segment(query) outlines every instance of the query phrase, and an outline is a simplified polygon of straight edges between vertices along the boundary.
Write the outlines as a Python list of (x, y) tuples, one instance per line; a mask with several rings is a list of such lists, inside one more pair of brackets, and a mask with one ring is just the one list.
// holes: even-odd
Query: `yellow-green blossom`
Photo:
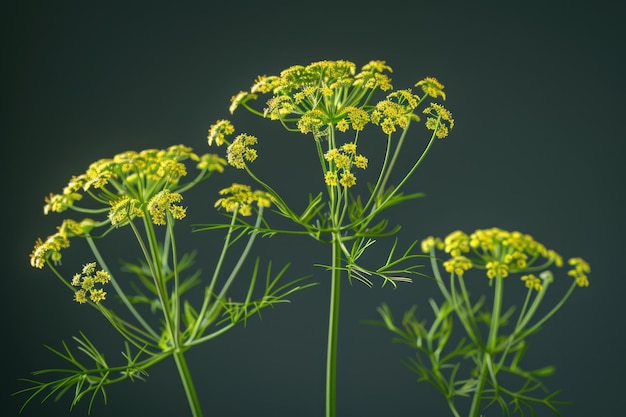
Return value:
[(368, 164), (368, 159), (365, 157), (361, 155), (357, 155), (354, 157), (353, 164), (355, 167), (362, 169), (366, 169)]
[(443, 92), (444, 86), (435, 78), (431, 77), (427, 77), (422, 80), (416, 83), (415, 86), (421, 88), (423, 92), (431, 97), (436, 98), (440, 96), (445, 100), (446, 98), (444, 90)]
[(432, 236), (428, 236), (428, 237), (422, 240), (421, 243), (421, 249), (423, 253), (429, 253), (433, 248), (440, 249), (440, 250), (444, 248), (444, 244), (442, 240), (440, 238), (436, 238)]
[(83, 264), (82, 273), (84, 275), (89, 275), (93, 274), (97, 265), (96, 262), (91, 262), (84, 265)]
[(248, 100), (257, 99), (256, 94), (272, 94), (263, 110), (264, 116), (274, 120), (281, 120), (284, 124), (293, 123), (301, 133), (323, 134), (329, 126), (333, 126), (343, 133), (350, 128), (360, 132), (370, 120), (369, 113), (373, 107), (369, 102), (375, 90), (386, 91), (392, 89), (391, 81), (387, 74), (392, 69), (382, 61), (372, 61), (362, 67), (360, 72), (356, 72), (356, 65), (349, 61), (340, 60), (336, 61), (317, 61), (305, 66), (297, 65), (284, 69), (279, 75), (267, 76), (259, 76), (249, 92), (240, 92), (231, 99), (231, 113)]
[(472, 268), (472, 264), (471, 260), (464, 256), (455, 256), (442, 263), (446, 271), (461, 276), (465, 273), (464, 272)]
[[(44, 213), (59, 212), (69, 209), (94, 213), (109, 214), (109, 220), (118, 226), (139, 214), (134, 208), (142, 208), (156, 194), (165, 188), (177, 193), (178, 189), (187, 189), (192, 184), (210, 176), (213, 171), (222, 172), (226, 161), (216, 155), (207, 154), (200, 156), (193, 152), (192, 148), (181, 144), (162, 149), (147, 149), (140, 151), (126, 151), (115, 155), (111, 158), (100, 159), (90, 164), (84, 173), (72, 176), (69, 182), (61, 194), (50, 194), (45, 199)], [(187, 161), (194, 161), (199, 172), (194, 182), (184, 183), (183, 179), (188, 175)], [(89, 201), (85, 202), (85, 207), (78, 207), (78, 202), (83, 203), (89, 196)], [(221, 127), (221, 131), (229, 131), (225, 122)], [(133, 208), (127, 206), (130, 201)], [(98, 225), (104, 225), (103, 221)]]
[(108, 217), (112, 226), (118, 226), (123, 225), (130, 221), (136, 217), (142, 217), (143, 213), (140, 208), (141, 202), (128, 196), (124, 196), (119, 199), (112, 202)]
[(339, 184), (345, 187), (353, 187), (356, 183), (356, 176), (350, 171), (353, 166), (360, 169), (366, 169), (369, 161), (365, 156), (357, 154), (357, 146), (355, 142), (350, 142), (343, 145), (339, 149), (335, 148), (331, 149), (324, 154), (324, 159), (329, 163), (324, 177), (326, 185), (335, 186)]
[(324, 178), (326, 185), (333, 186), (337, 186), (338, 184), (338, 176), (336, 171), (327, 171), (324, 176)]
[(235, 130), (234, 127), (230, 121), (223, 119), (221, 119), (212, 124), (209, 129), (207, 138), (209, 147), (214, 143), (218, 146), (220, 146), (226, 142), (226, 136), (233, 134)]
[(443, 239), (444, 245), (444, 251), (448, 253), (454, 257), (459, 256), (463, 253), (468, 252), (470, 248), (469, 245), (470, 240), (467, 234), (459, 230), (458, 230), (451, 233)]
[(71, 219), (67, 219), (57, 228), (58, 232), (47, 237), (45, 241), (40, 238), (37, 238), (33, 249), (29, 256), (31, 266), (40, 269), (44, 267), (46, 261), (50, 260), (55, 263), (61, 262), (61, 250), (70, 247), (70, 237), (82, 236), (90, 232), (95, 225), (94, 221), (90, 219), (85, 219), (80, 222), (77, 222)]
[(507, 264), (496, 260), (486, 263), (487, 274), (488, 278), (492, 279), (498, 276), (502, 278), (508, 277), (509, 269)]
[[(454, 231), (442, 239), (430, 236), (421, 242), (423, 252), (428, 253), (434, 249), (442, 250), (450, 254), (451, 258), (443, 262), (448, 271), (455, 271), (460, 268), (458, 257), (468, 257), (475, 268), (485, 270), (488, 278), (493, 279), (497, 277), (505, 278), (513, 273), (523, 273), (522, 280), (528, 288), (539, 290), (546, 284), (544, 276), (553, 276), (547, 267), (554, 266), (559, 268), (563, 266), (562, 258), (556, 251), (547, 248), (530, 235), (515, 231), (509, 231), (494, 227), (486, 229), (477, 229), (469, 235), (459, 230)], [(572, 258), (568, 263), (574, 267), (567, 273), (574, 278), (578, 286), (588, 286), (588, 281), (587, 275), (590, 271), (589, 265), (583, 260), (579, 258)], [(531, 273), (535, 271), (544, 271), (539, 274), (540, 279)]]
[(180, 220), (184, 218), (186, 214), (186, 209), (176, 203), (182, 201), (183, 196), (179, 193), (173, 193), (166, 189), (156, 194), (149, 202), (147, 208), (154, 225), (166, 225), (166, 214), (169, 212), (174, 219)]
[(589, 286), (588, 276), (587, 274), (591, 273), (589, 264), (581, 258), (578, 257), (569, 259), (568, 264), (574, 267), (568, 271), (568, 275), (572, 276), (575, 280), (576, 284), (580, 287), (585, 287)]
[(540, 291), (542, 288), (542, 280), (533, 274), (527, 274), (529, 275), (525, 275), (521, 276), (521, 280), (525, 283), (526, 287)]
[(354, 186), (356, 183), (356, 177), (350, 172), (343, 172), (340, 179), (339, 180), (339, 184), (347, 188)]
[(48, 214), (51, 212), (63, 212), (74, 204), (74, 201), (79, 201), (82, 199), (82, 195), (78, 193), (74, 192), (64, 192), (68, 190), (67, 186), (63, 193), (64, 194), (56, 194), (50, 193), (49, 196), (45, 197), (44, 214)]
[(236, 109), (241, 105), (245, 104), (249, 100), (257, 99), (257, 95), (253, 93), (249, 93), (244, 91), (240, 91), (239, 93), (231, 97), (231, 104), (229, 108), (230, 113), (233, 114)]
[(378, 102), (371, 114), (371, 120), (373, 124), (380, 125), (384, 133), (390, 134), (396, 131), (396, 127), (402, 129), (406, 129), (411, 119), (416, 119), (417, 115), (414, 114), (414, 110), (417, 106), (419, 102), (419, 98), (413, 94), (410, 90), (398, 90), (388, 94), (386, 99)]
[(223, 208), (228, 212), (235, 212), (235, 211), (244, 216), (248, 216), (252, 214), (252, 209), (251, 204), (255, 202), (258, 207), (269, 207), (272, 200), (271, 195), (267, 192), (258, 190), (252, 191), (250, 186), (242, 184), (233, 183), (230, 187), (221, 190), (218, 194), (225, 196), (217, 200), (214, 207)]
[(246, 134), (239, 134), (227, 148), (227, 160), (230, 165), (243, 170), (246, 166), (246, 161), (253, 162), (257, 157), (257, 151), (249, 147), (257, 143), (257, 138), (254, 136)]
[(423, 113), (431, 116), (426, 119), (426, 124), (427, 129), (435, 131), (436, 137), (440, 139), (448, 136), (449, 132), (454, 126), (454, 120), (450, 111), (441, 105), (436, 103), (431, 103), (428, 107), (424, 109)]
[(197, 169), (204, 170), (211, 172), (215, 171), (221, 173), (224, 171), (224, 166), (227, 165), (227, 161), (223, 158), (216, 154), (205, 154), (200, 157), (200, 160), (197, 165)]
[(71, 285), (79, 288), (74, 294), (74, 300), (81, 304), (86, 303), (89, 299), (95, 303), (105, 300), (107, 292), (96, 285), (105, 285), (111, 280), (111, 276), (107, 271), (101, 270), (96, 270), (97, 265), (95, 262), (91, 262), (84, 265), (81, 272), (74, 274), (71, 281)]
[(323, 134), (328, 121), (325, 115), (322, 110), (317, 109), (313, 109), (305, 112), (301, 116), (297, 122), (297, 126), (301, 133), (305, 134), (309, 133), (313, 133), (317, 135)]
[(360, 131), (364, 129), (364, 128), (370, 120), (368, 112), (363, 109), (352, 106), (347, 106), (345, 110), (347, 114), (347, 120), (354, 131)]

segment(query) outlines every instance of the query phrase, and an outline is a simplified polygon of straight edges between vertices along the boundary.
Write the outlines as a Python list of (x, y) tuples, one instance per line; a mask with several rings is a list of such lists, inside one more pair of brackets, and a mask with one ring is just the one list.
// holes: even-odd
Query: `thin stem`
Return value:
[(188, 339), (188, 341), (192, 341), (197, 335), (201, 326), (203, 319), (206, 315), (217, 279), (221, 270), (230, 242), (237, 216), (233, 212), (230, 225), (227, 232), (220, 255), (215, 268), (210, 283), (205, 292), (204, 301), (196, 322)]
[[(260, 205), (258, 212), (256, 222), (253, 230), (250, 234), (248, 241), (237, 262), (223, 286), (219, 294), (216, 296), (215, 301), (206, 314), (207, 317), (212, 317), (216, 310), (219, 306), (220, 302), (225, 296), (228, 290), (242, 267), (244, 262), (247, 258), (258, 233), (258, 229), (263, 217), (263, 207)], [(205, 340), (205, 337), (197, 339), (198, 344), (201, 341)], [(203, 315), (199, 317), (199, 321), (205, 316)], [(233, 216), (237, 216), (237, 211), (235, 211)], [(206, 339), (214, 337), (212, 335)], [(207, 292), (207, 297), (210, 296)]]
[(183, 352), (177, 349), (174, 354), (174, 357), (181, 380), (193, 417), (200, 417), (203, 415), (197, 393)]
[(332, 258), (331, 281), (328, 334), (327, 357), (326, 382), (326, 417), (336, 417), (336, 389), (337, 357), (338, 335), (339, 316), (341, 265), (341, 245), (340, 236), (335, 234), (332, 241)]
[(496, 343), (500, 322), (503, 293), (503, 279), (498, 273), (495, 278), (494, 298), (490, 326), (486, 346), (481, 365), (479, 377), (476, 389), (472, 401), (471, 408), (469, 414), (470, 417), (478, 417), (480, 409), (480, 402), (483, 390), (486, 383), (489, 365), (492, 361), (495, 354)]
[(167, 264), (166, 257), (167, 259), (167, 252), (170, 245), (171, 245), (172, 257), (172, 262), (174, 278), (174, 283), (172, 299), (172, 303), (174, 328), (172, 334), (175, 346), (178, 348), (180, 345), (180, 326), (181, 322), (180, 317), (180, 294), (179, 290), (180, 280), (178, 268), (176, 243), (173, 230), (174, 224), (174, 219), (169, 211), (167, 214), (168, 219), (167, 223), (166, 244), (162, 245), (164, 246), (163, 267)]
[[(385, 170), (385, 174), (380, 184), (380, 191), (383, 192), (389, 179), (391, 173), (399, 155), (404, 141), (410, 126), (410, 118), (407, 125), (403, 130), (401, 135), (395, 148), (395, 150), (388, 168)], [(391, 136), (389, 133), (388, 138), (388, 144), (391, 140)]]
[(104, 260), (91, 237), (87, 237), (86, 239), (97, 261), (104, 270), (108, 271), (111, 277), (110, 281), (114, 288), (117, 294), (133, 316), (141, 325), (155, 340), (159, 340), (159, 335), (153, 329), (144, 319), (140, 313), (136, 310), (125, 294), (123, 290), (119, 285)]

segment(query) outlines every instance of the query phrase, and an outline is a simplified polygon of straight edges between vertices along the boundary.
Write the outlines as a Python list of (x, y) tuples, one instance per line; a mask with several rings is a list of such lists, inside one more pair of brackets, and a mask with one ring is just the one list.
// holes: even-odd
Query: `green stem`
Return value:
[(183, 352), (177, 349), (174, 354), (174, 357), (176, 364), (183, 386), (193, 417), (200, 417), (203, 415), (200, 404), (194, 384)]
[(339, 313), (341, 274), (341, 246), (340, 235), (334, 234), (332, 242), (332, 255), (331, 286), (329, 316), (327, 353), (326, 386), (326, 417), (336, 417), (336, 379)]
[(480, 403), (489, 370), (489, 366), (493, 361), (495, 354), (496, 344), (500, 322), (500, 318), (502, 305), (503, 289), (502, 277), (498, 273), (495, 278), (494, 300), (488, 337), (481, 365), (479, 377), (476, 389), (473, 396), (469, 417), (478, 417), (480, 410)]
[(226, 235), (219, 258), (216, 265), (209, 285), (205, 291), (205, 295), (202, 307), (195, 324), (187, 341), (190, 342), (194, 340), (198, 334), (204, 318), (207, 312), (213, 295), (213, 291), (220, 273), (228, 249), (230, 245), (231, 236), (233, 232), (237, 217), (236, 213), (232, 213), (231, 222)]
[(117, 294), (133, 316), (148, 333), (156, 340), (158, 340), (159, 336), (145, 320), (139, 312), (133, 306), (122, 289), (117, 282), (114, 275), (108, 267), (91, 237), (89, 235), (86, 239), (97, 261), (104, 270), (108, 271), (111, 277), (111, 282)]
[[(395, 150), (390, 163), (388, 169), (385, 170), (385, 174), (380, 184), (380, 192), (384, 192), (384, 190), (389, 179), (391, 173), (399, 155), (404, 141), (410, 126), (410, 118), (408, 124), (403, 130), (399, 140), (395, 148)], [(389, 144), (392, 135), (389, 135), (388, 142)]]
[[(204, 314), (199, 317), (200, 321), (204, 317), (212, 317), (216, 310), (220, 305), (221, 300), (225, 298), (226, 294), (234, 280), (235, 279), (248, 256), (255, 240), (258, 234), (258, 229), (263, 217), (263, 207), (260, 205), (256, 221), (253, 231), (250, 234), (248, 241), (237, 262), (223, 286), (219, 294), (215, 297), (215, 301), (206, 314), (206, 316)], [(206, 339), (202, 337), (196, 340), (198, 343)], [(238, 211), (234, 211), (233, 216), (236, 217)], [(213, 335), (205, 337), (207, 339), (214, 337)], [(208, 297), (212, 294), (207, 293), (206, 297)]]

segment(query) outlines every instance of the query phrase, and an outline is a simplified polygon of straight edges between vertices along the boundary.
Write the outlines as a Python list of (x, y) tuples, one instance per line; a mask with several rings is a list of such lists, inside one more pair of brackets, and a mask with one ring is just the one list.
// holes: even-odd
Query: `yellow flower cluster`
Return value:
[(220, 119), (210, 126), (207, 137), (208, 141), (208, 145), (211, 146), (214, 142), (218, 146), (220, 146), (226, 142), (226, 136), (233, 134), (235, 130), (234, 127), (230, 121), (224, 119)]
[(140, 208), (141, 202), (135, 198), (132, 198), (128, 196), (123, 196), (117, 200), (111, 202), (111, 208), (109, 211), (108, 218), (112, 226), (120, 226), (126, 224), (134, 218), (143, 216), (143, 213)]
[(121, 195), (145, 204), (157, 193), (166, 187), (175, 191), (182, 177), (187, 176), (187, 166), (182, 162), (188, 159), (196, 162), (199, 170), (209, 172), (222, 172), (226, 161), (217, 155), (211, 155), (207, 154), (200, 156), (192, 152), (192, 148), (181, 145), (174, 145), (166, 149), (149, 149), (141, 151), (129, 151), (118, 154), (111, 158), (101, 159), (91, 164), (85, 173), (72, 177), (67, 185), (60, 194), (50, 194), (45, 200), (44, 213), (61, 212), (69, 208), (73, 208), (75, 203), (83, 198), (83, 194), (89, 194), (97, 203), (106, 205), (105, 211), (113, 204), (118, 204)]
[(426, 121), (426, 125), (427, 129), (435, 131), (435, 134), (437, 138), (441, 139), (448, 136), (449, 132), (454, 126), (454, 120), (450, 111), (441, 105), (436, 103), (431, 103), (428, 107), (423, 110), (423, 113), (429, 115)]
[(67, 219), (57, 228), (58, 232), (47, 237), (45, 241), (40, 238), (36, 240), (34, 247), (29, 257), (31, 266), (42, 270), (47, 260), (57, 263), (61, 261), (61, 250), (70, 246), (70, 237), (83, 235), (89, 232), (97, 223), (90, 219), (85, 219), (79, 222), (69, 219)]
[(329, 150), (324, 156), (329, 165), (325, 173), (325, 181), (327, 185), (332, 186), (340, 185), (344, 187), (353, 187), (356, 183), (356, 176), (350, 171), (353, 166), (360, 169), (367, 168), (368, 161), (366, 157), (356, 153), (357, 147), (355, 143), (351, 142), (343, 145), (338, 149), (337, 148)]
[[(549, 249), (529, 235), (516, 231), (508, 231), (497, 228), (477, 229), (469, 235), (459, 230), (454, 231), (443, 238), (429, 236), (421, 242), (422, 252), (434, 254), (436, 250), (442, 250), (450, 255), (450, 258), (442, 263), (446, 271), (460, 275), (474, 267), (485, 270), (488, 278), (493, 279), (497, 277), (504, 278), (513, 273), (526, 273), (521, 278), (527, 287), (537, 290), (542, 288), (542, 280), (530, 272), (544, 269), (552, 265), (561, 268), (563, 264), (562, 257), (553, 250)], [(574, 267), (567, 273), (574, 278), (578, 286), (589, 286), (587, 275), (590, 271), (589, 265), (580, 258), (571, 258), (568, 263)]]
[(443, 91), (444, 87), (436, 78), (431, 77), (427, 77), (422, 80), (416, 83), (415, 86), (421, 88), (424, 93), (431, 97), (436, 98), (440, 96), (445, 100), (446, 98), (445, 92)]
[[(58, 264), (61, 258), (61, 250), (69, 247), (70, 237), (85, 236), (96, 227), (125, 225), (134, 218), (150, 215), (154, 224), (164, 224), (165, 212), (170, 212), (176, 220), (185, 217), (185, 209), (175, 204), (182, 199), (181, 192), (203, 179), (207, 178), (212, 172), (223, 172), (227, 161), (215, 154), (196, 155), (191, 148), (183, 145), (174, 145), (164, 149), (149, 149), (138, 152), (128, 151), (118, 154), (111, 158), (101, 159), (91, 164), (83, 174), (73, 176), (60, 194), (45, 196), (44, 214), (63, 212), (69, 209), (81, 212), (106, 215), (105, 219), (97, 221), (88, 218), (79, 222), (71, 219), (64, 220), (57, 232), (44, 240), (38, 238), (30, 255), (30, 264), (36, 268), (42, 268), (48, 259)], [(187, 175), (186, 161), (194, 161), (199, 172), (195, 180), (183, 183), (182, 178)], [(77, 203), (86, 199), (88, 196), (92, 204), (79, 207)]]
[(243, 170), (246, 166), (246, 161), (253, 162), (257, 157), (257, 150), (250, 148), (251, 145), (255, 145), (258, 139), (254, 136), (246, 134), (239, 134), (227, 148), (227, 160), (229, 165)]
[(404, 130), (407, 127), (411, 119), (419, 119), (413, 112), (419, 103), (419, 97), (411, 93), (411, 90), (398, 90), (388, 95), (386, 99), (377, 103), (371, 114), (371, 121), (376, 125), (380, 125), (383, 133), (390, 134), (396, 131), (396, 126)]
[(574, 278), (576, 282), (579, 287), (585, 287), (589, 285), (587, 274), (591, 273), (589, 264), (581, 258), (572, 258), (568, 260), (569, 265), (573, 266), (573, 269), (569, 270), (567, 274)]
[(82, 272), (74, 275), (71, 282), (72, 286), (80, 287), (74, 294), (74, 300), (81, 304), (86, 303), (88, 299), (95, 303), (99, 303), (105, 299), (107, 293), (101, 288), (97, 288), (98, 284), (103, 285), (109, 282), (111, 278), (110, 274), (103, 270), (96, 270), (96, 263), (92, 262), (83, 266)]
[(218, 194), (226, 196), (217, 200), (214, 207), (223, 208), (228, 212), (235, 212), (235, 211), (244, 216), (248, 216), (252, 214), (252, 203), (256, 202), (257, 206), (262, 207), (269, 207), (271, 203), (271, 197), (269, 193), (260, 190), (252, 191), (250, 186), (241, 184), (234, 183), (229, 187), (221, 190)]
[(153, 224), (158, 225), (166, 225), (166, 216), (169, 212), (174, 219), (181, 220), (186, 216), (186, 209), (176, 203), (182, 201), (183, 196), (179, 193), (173, 193), (166, 189), (156, 194), (148, 203), (148, 212), (150, 213)]
[[(268, 76), (259, 76), (249, 92), (241, 91), (232, 97), (230, 109), (231, 114), (242, 105), (251, 110), (247, 102), (258, 98), (258, 94), (271, 94), (263, 112), (264, 116), (274, 120), (279, 120), (284, 124), (294, 123), (296, 128), (303, 134), (323, 135), (330, 126), (336, 127), (339, 131), (344, 132), (351, 128), (355, 131), (363, 130), (366, 124), (370, 122), (380, 126), (384, 133), (389, 134), (406, 127), (411, 119), (419, 119), (414, 111), (422, 100), (409, 89), (393, 91), (382, 101), (376, 104), (369, 103), (375, 91), (385, 92), (393, 89), (389, 74), (393, 70), (383, 61), (370, 61), (357, 72), (355, 64), (347, 60), (313, 62), (306, 66), (298, 65), (287, 68), (278, 75)], [(427, 77), (414, 85), (420, 87), (426, 96), (445, 99), (444, 86), (432, 77)], [(430, 109), (436, 120), (446, 120), (448, 123), (438, 123), (439, 134), (442, 138), (453, 125), (450, 114), (442, 107)], [(217, 130), (210, 130), (209, 143), (222, 141), (218, 126), (214, 125)]]

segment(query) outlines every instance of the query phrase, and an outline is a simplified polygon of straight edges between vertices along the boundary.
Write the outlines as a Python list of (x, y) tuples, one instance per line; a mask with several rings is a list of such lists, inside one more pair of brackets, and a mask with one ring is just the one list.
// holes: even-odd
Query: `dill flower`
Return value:
[(56, 194), (50, 193), (45, 199), (44, 214), (48, 214), (51, 212), (62, 212), (66, 210), (74, 204), (74, 201), (79, 201), (82, 199), (82, 195), (78, 193), (74, 192), (68, 192), (67, 193), (65, 189), (62, 194)]
[(59, 263), (62, 257), (61, 250), (70, 247), (70, 237), (81, 236), (87, 234), (95, 226), (95, 222), (90, 219), (85, 219), (80, 222), (70, 219), (65, 219), (60, 226), (57, 227), (57, 233), (49, 236), (44, 240), (37, 238), (34, 247), (29, 256), (31, 266), (38, 269), (42, 269), (47, 261), (50, 260), (55, 263)]
[(362, 130), (370, 119), (368, 114), (372, 107), (369, 103), (372, 94), (375, 90), (386, 91), (392, 89), (391, 81), (387, 74), (392, 69), (382, 61), (371, 61), (357, 72), (354, 62), (342, 60), (332, 61), (331, 60), (313, 62), (308, 65), (295, 65), (281, 71), (279, 75), (267, 76), (259, 76), (249, 92), (240, 92), (231, 98), (231, 112), (235, 111), (243, 103), (256, 98), (256, 93), (273, 95), (267, 99), (263, 115), (273, 120), (281, 120), (284, 124), (291, 123), (303, 133), (311, 133), (318, 135), (331, 125), (344, 132), (350, 127), (356, 131)]
[(272, 199), (270, 194), (264, 191), (252, 191), (250, 186), (242, 184), (233, 183), (231, 186), (221, 190), (219, 194), (224, 196), (216, 201), (214, 205), (216, 207), (225, 209), (228, 212), (237, 212), (244, 216), (248, 216), (252, 214), (252, 203), (256, 202), (258, 207), (269, 207), (271, 203)]
[(201, 170), (205, 170), (209, 172), (213, 172), (213, 171), (221, 173), (224, 171), (224, 166), (227, 165), (227, 161), (223, 158), (218, 155), (214, 154), (205, 154), (201, 156), (199, 161), (196, 167)]
[(539, 291), (543, 288), (541, 279), (539, 278), (533, 274), (527, 274), (529, 275), (525, 275), (521, 276), (521, 280), (524, 282), (526, 287), (529, 288)]
[(422, 240), (421, 243), (421, 249), (423, 253), (429, 253), (432, 249), (436, 248), (437, 249), (442, 249), (444, 248), (444, 244), (442, 240), (440, 238), (436, 238), (432, 236), (428, 236), (428, 237)]
[(395, 132), (397, 126), (403, 129), (407, 127), (412, 112), (408, 111), (406, 107), (396, 102), (389, 100), (385, 100), (378, 102), (371, 116), (372, 123), (379, 125), (385, 134), (391, 134)]
[(207, 138), (209, 147), (214, 143), (218, 146), (220, 146), (226, 142), (226, 136), (233, 134), (235, 130), (234, 127), (230, 121), (223, 119), (221, 119), (212, 124), (209, 129)]
[(93, 303), (98, 303), (105, 300), (107, 293), (97, 285), (106, 285), (111, 279), (110, 274), (104, 270), (96, 270), (97, 265), (96, 262), (91, 262), (84, 265), (81, 272), (74, 274), (71, 281), (71, 285), (80, 288), (74, 292), (74, 300), (80, 304), (86, 303), (90, 299)]
[(111, 207), (108, 216), (111, 225), (116, 226), (124, 225), (136, 217), (142, 217), (143, 213), (140, 208), (141, 202), (128, 196), (124, 196), (115, 201), (111, 202)]
[(338, 176), (336, 171), (332, 171), (328, 170), (324, 175), (324, 178), (326, 185), (333, 186), (337, 186), (338, 184)]
[(589, 264), (581, 258), (577, 257), (569, 259), (568, 264), (574, 268), (568, 271), (568, 275), (572, 276), (575, 280), (576, 284), (580, 287), (585, 287), (589, 286), (587, 274), (591, 273)]
[[(140, 151), (125, 151), (108, 158), (99, 159), (90, 164), (84, 173), (72, 176), (60, 194), (51, 193), (45, 197), (44, 214), (56, 213), (70, 210), (103, 216), (100, 220), (86, 218), (80, 221), (65, 219), (59, 227), (57, 233), (49, 236), (45, 239), (37, 238), (33, 249), (29, 256), (31, 266), (39, 269), (44, 267), (47, 261), (58, 263), (61, 259), (61, 250), (69, 247), (71, 237), (87, 237), (94, 228), (112, 225), (117, 227), (127, 224), (136, 217), (142, 217), (150, 204), (153, 211), (163, 203), (155, 204), (164, 195), (158, 196), (161, 191), (166, 190), (173, 195), (187, 189), (216, 172), (223, 172), (226, 160), (214, 154), (197, 155), (190, 147), (181, 144), (162, 149), (147, 149)], [(184, 177), (188, 175), (187, 161), (196, 162), (197, 174), (196, 178), (189, 182), (183, 182)], [(173, 199), (166, 207), (176, 219), (184, 217), (184, 209), (173, 204)], [(228, 130), (224, 123), (221, 130)]]
[(450, 111), (441, 105), (436, 103), (431, 103), (428, 107), (423, 110), (423, 113), (429, 115), (426, 121), (426, 125), (427, 129), (435, 131), (435, 134), (437, 138), (441, 139), (448, 136), (449, 132), (454, 126), (454, 120)]
[(454, 257), (458, 256), (469, 251), (469, 236), (464, 232), (458, 230), (451, 233), (443, 239), (444, 245), (444, 251), (451, 254)]
[(243, 91), (240, 91), (239, 93), (231, 97), (231, 104), (229, 108), (229, 111), (232, 115), (236, 109), (241, 105), (245, 104), (248, 100), (252, 100), (258, 97), (256, 94)]
[[(132, 199), (134, 207), (141, 208), (156, 194), (166, 188), (174, 192), (189, 186), (182, 181), (188, 174), (187, 161), (197, 162), (195, 167), (199, 170), (197, 180), (210, 176), (212, 172), (222, 172), (226, 161), (216, 155), (207, 154), (200, 156), (193, 152), (193, 148), (181, 144), (162, 149), (147, 149), (140, 151), (126, 151), (115, 155), (111, 158), (100, 159), (90, 164), (84, 173), (72, 176), (69, 182), (60, 194), (50, 194), (45, 199), (44, 213), (60, 212), (70, 209), (95, 213), (108, 213), (111, 221), (120, 224), (138, 214), (132, 210), (124, 214), (121, 206)], [(220, 126), (219, 132), (228, 132), (233, 127), (224, 121)], [(83, 202), (87, 196), (92, 204), (84, 207), (78, 207), (78, 202)], [(111, 206), (115, 206), (115, 214), (111, 213)]]
[(422, 91), (426, 94), (431, 97), (436, 98), (440, 96), (445, 100), (446, 98), (445, 92), (443, 91), (444, 87), (436, 78), (431, 77), (427, 77), (420, 81), (415, 84), (416, 87), (421, 87)]
[[(539, 291), (547, 281), (547, 277), (552, 275), (548, 268), (552, 266), (559, 268), (563, 266), (562, 257), (555, 251), (534, 239), (531, 235), (522, 233), (518, 231), (509, 231), (494, 227), (485, 229), (478, 229), (469, 234), (459, 230), (453, 231), (442, 239), (431, 236), (421, 241), (422, 252), (428, 253), (433, 249), (442, 250), (450, 255), (450, 259), (445, 260), (443, 264), (447, 271), (460, 275), (464, 267), (462, 260), (466, 257), (475, 269), (485, 270), (487, 278), (492, 279), (498, 276), (504, 278), (514, 273), (522, 274), (521, 280), (527, 287)], [(583, 287), (589, 284), (587, 274), (591, 272), (589, 265), (580, 258), (571, 258), (568, 263), (573, 267), (567, 274), (573, 277), (578, 286)], [(532, 274), (536, 271), (542, 271), (538, 277)]]
[(257, 151), (249, 147), (257, 143), (257, 138), (254, 136), (246, 134), (239, 134), (227, 148), (227, 158), (228, 164), (237, 168), (242, 169), (246, 168), (246, 161), (253, 162), (257, 157)]
[(472, 268), (473, 265), (471, 260), (464, 256), (455, 256), (442, 263), (444, 267), (447, 272), (453, 272), (461, 277), (464, 273), (464, 272)]
[(324, 175), (325, 183), (331, 186), (336, 186), (338, 183), (345, 187), (353, 187), (356, 183), (356, 176), (350, 171), (353, 166), (360, 169), (366, 169), (368, 164), (368, 160), (365, 156), (357, 154), (357, 145), (353, 142), (343, 144), (340, 148), (335, 148), (331, 149), (324, 154), (324, 159), (328, 162), (328, 166)]
[(508, 264), (500, 261), (495, 260), (486, 263), (487, 274), (488, 278), (492, 279), (498, 276), (504, 278), (508, 276), (509, 272)]
[(339, 184), (347, 188), (354, 186), (356, 183), (356, 178), (354, 174), (348, 171), (341, 173), (341, 177), (339, 180)]
[(147, 208), (149, 213), (150, 213), (153, 224), (158, 225), (166, 225), (166, 214), (169, 212), (174, 219), (181, 220), (186, 216), (186, 209), (176, 203), (182, 201), (183, 196), (179, 193), (173, 193), (166, 189), (156, 194), (149, 202)]

